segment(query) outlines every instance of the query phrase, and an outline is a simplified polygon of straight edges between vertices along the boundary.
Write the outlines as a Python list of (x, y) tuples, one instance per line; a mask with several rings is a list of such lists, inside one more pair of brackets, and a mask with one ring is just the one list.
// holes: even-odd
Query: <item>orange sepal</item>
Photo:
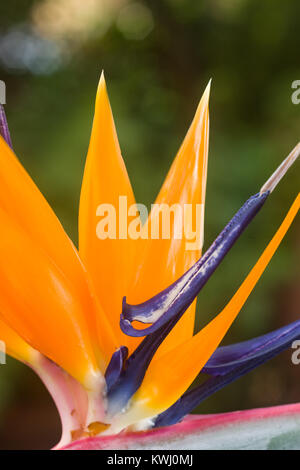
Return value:
[[(99, 85), (96, 100), (94, 120), (88, 153), (85, 168), (80, 200), (79, 221), (79, 249), (80, 255), (91, 276), (94, 287), (99, 300), (108, 317), (110, 323), (119, 344), (126, 344), (127, 338), (121, 331), (119, 327), (119, 321), (122, 305), (122, 298), (128, 289), (128, 281), (132, 275), (134, 245), (132, 240), (119, 238), (119, 196), (126, 196), (128, 207), (135, 203), (134, 197), (119, 145), (113, 117), (107, 93), (104, 76), (102, 73)], [(97, 232), (97, 226), (103, 218), (97, 210), (101, 204), (107, 204), (115, 210), (117, 220), (116, 235), (114, 239), (99, 239)], [(101, 325), (101, 317), (98, 321)]]
[(0, 317), (30, 345), (55, 362), (89, 388), (100, 375), (91, 342), (85, 308), (75, 287), (47, 254), (30, 237), (26, 232), (0, 208), (1, 241), (0, 246)]
[[(99, 357), (99, 361), (107, 363), (108, 357), (115, 344), (109, 325), (103, 320), (101, 330), (103, 332), (99, 346), (96, 340), (97, 321), (95, 317), (101, 315), (95, 305), (93, 292), (89, 283), (87, 274), (76, 249), (64, 230), (58, 219), (41, 193), (20, 163), (13, 152), (0, 135), (0, 208), (26, 232), (34, 244), (40, 247), (53, 261), (73, 285), (82, 304), (85, 304), (86, 317), (89, 325), (90, 334), (93, 339), (93, 346)], [(108, 356), (104, 350), (108, 348)]]
[[(210, 82), (204, 92), (191, 125), (172, 165), (156, 200), (155, 205), (143, 230), (147, 232), (150, 239), (139, 240), (139, 250), (137, 256), (136, 276), (129, 291), (127, 299), (129, 303), (138, 304), (150, 298), (171, 284), (182, 275), (200, 258), (203, 241), (204, 210), (206, 187), (209, 134), (209, 106)], [(189, 338), (193, 335), (196, 304), (195, 300), (158, 351), (158, 356)], [(157, 217), (159, 204), (176, 205), (180, 207), (174, 218), (172, 218), (170, 227), (171, 239), (163, 239), (161, 231), (159, 239), (151, 239), (149, 235)], [(182, 229), (182, 239), (175, 239), (174, 234), (180, 225)], [(190, 205), (192, 212), (192, 219), (188, 217), (188, 210), (186, 205)], [(198, 241), (189, 237), (197, 230)], [(198, 209), (198, 221), (195, 215)]]

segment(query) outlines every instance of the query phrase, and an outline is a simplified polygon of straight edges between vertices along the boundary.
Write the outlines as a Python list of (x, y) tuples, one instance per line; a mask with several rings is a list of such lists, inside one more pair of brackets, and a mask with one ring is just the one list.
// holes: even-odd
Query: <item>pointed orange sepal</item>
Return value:
[(32, 242), (47, 254), (74, 287), (81, 302), (85, 307), (86, 316), (92, 341), (100, 363), (107, 363), (108, 358), (105, 354), (104, 348), (109, 348), (109, 353), (115, 346), (108, 324), (104, 332), (105, 343), (101, 342), (98, 348), (95, 334), (97, 318), (99, 311), (95, 305), (94, 298), (86, 271), (79, 257), (76, 249), (49, 205), (5, 141), (0, 136), (0, 208), (31, 238)]
[[(119, 225), (123, 223), (119, 219), (119, 196), (128, 207), (135, 203), (134, 197), (119, 145), (113, 117), (106, 88), (105, 79), (102, 73), (99, 84), (96, 101), (94, 120), (81, 191), (79, 218), (79, 247), (80, 255), (90, 274), (98, 298), (107, 316), (120, 345), (126, 343), (127, 338), (121, 331), (119, 327), (119, 318), (122, 306), (122, 298), (128, 289), (128, 282), (132, 275), (133, 259), (133, 240), (119, 238)], [(101, 239), (99, 225), (110, 210), (117, 221), (116, 231), (111, 238)], [(101, 319), (99, 321), (101, 329)]]
[(91, 341), (88, 323), (86, 319), (85, 305), (73, 284), (66, 277), (44, 250), (37, 245), (26, 232), (0, 208), (1, 241), (0, 246), (0, 317), (29, 344), (34, 348), (58, 364), (86, 386), (90, 388), (100, 375)]
[[(134, 304), (141, 303), (167, 287), (187, 271), (200, 258), (203, 241), (203, 233), (205, 194), (206, 188), (209, 133), (209, 104), (210, 86), (209, 82), (200, 101), (193, 121), (164, 182), (144, 229), (148, 234), (148, 240), (140, 240), (136, 271), (137, 275), (127, 297), (128, 302)], [(193, 335), (196, 300), (175, 327), (158, 351), (157, 357)], [(154, 225), (158, 219), (159, 205), (162, 204), (169, 208), (174, 207), (175, 215), (171, 220), (170, 233), (170, 239), (163, 239), (161, 232), (158, 239), (154, 239), (149, 236)], [(181, 231), (181, 238), (177, 239), (173, 236), (177, 230)], [(188, 217), (191, 210), (192, 217)], [(197, 237), (194, 235), (197, 230)]]

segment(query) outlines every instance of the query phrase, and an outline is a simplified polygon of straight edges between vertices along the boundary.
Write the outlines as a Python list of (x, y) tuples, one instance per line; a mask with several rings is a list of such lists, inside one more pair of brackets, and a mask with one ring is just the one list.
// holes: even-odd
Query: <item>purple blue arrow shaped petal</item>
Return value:
[[(222, 231), (204, 255), (181, 277), (169, 287), (149, 300), (138, 305), (131, 305), (126, 303), (126, 298), (123, 299), (123, 308), (120, 320), (120, 327), (125, 334), (132, 336), (141, 337), (147, 335), (156, 331), (181, 312), (183, 313), (189, 306), (221, 262), (227, 253), (263, 205), (267, 198), (269, 191), (261, 194), (259, 193), (249, 198), (234, 216)], [(152, 323), (152, 325), (142, 329), (135, 329), (130, 322), (135, 320), (144, 323)]]
[(125, 364), (128, 354), (128, 347), (124, 346), (119, 347), (112, 356), (105, 373), (105, 377), (108, 391), (111, 389), (118, 380), (124, 368)]
[(167, 426), (176, 423), (180, 421), (203, 401), (211, 395), (270, 359), (291, 346), (293, 341), (300, 338), (300, 320), (260, 337), (247, 341), (228, 346), (218, 348), (202, 370), (203, 371), (213, 376), (204, 383), (186, 393), (173, 405), (164, 412), (158, 415), (155, 420), (154, 427)]

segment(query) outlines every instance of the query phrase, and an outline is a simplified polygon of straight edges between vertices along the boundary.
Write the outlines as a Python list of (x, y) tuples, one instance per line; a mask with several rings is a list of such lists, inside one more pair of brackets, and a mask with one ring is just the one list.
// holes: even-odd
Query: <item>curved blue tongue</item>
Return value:
[[(189, 306), (221, 262), (225, 256), (247, 226), (264, 204), (270, 192), (268, 191), (261, 194), (259, 193), (249, 198), (229, 222), (206, 252), (188, 271), (169, 287), (145, 302), (138, 305), (130, 305), (126, 303), (126, 299), (123, 300), (123, 308), (120, 320), (120, 326), (122, 331), (126, 334), (131, 336), (140, 337), (153, 333), (159, 329), (181, 312), (184, 312)], [(133, 321), (138, 321), (144, 323), (153, 323), (143, 329), (136, 329), (132, 324)]]

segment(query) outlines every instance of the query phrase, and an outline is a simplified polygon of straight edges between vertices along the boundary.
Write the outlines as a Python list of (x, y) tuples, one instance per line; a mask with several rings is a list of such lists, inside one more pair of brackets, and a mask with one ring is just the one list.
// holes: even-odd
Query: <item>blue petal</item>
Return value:
[(164, 412), (156, 417), (154, 427), (167, 426), (174, 424), (180, 421), (203, 401), (215, 392), (239, 378), (278, 354), (282, 351), (291, 347), (293, 341), (300, 338), (300, 320), (265, 335), (245, 342), (218, 348), (206, 365), (202, 371), (215, 376), (199, 386), (186, 393), (173, 405)]
[(274, 349), (286, 344), (287, 341), (291, 342), (294, 336), (300, 333), (300, 321), (296, 321), (292, 323), (265, 335), (243, 342), (228, 346), (220, 347), (216, 350), (202, 370), (204, 372), (210, 375), (216, 376), (225, 374), (238, 366), (242, 365), (250, 359), (254, 358), (258, 358), (262, 355), (265, 355), (268, 351), (272, 352)]
[(146, 337), (132, 354), (126, 362), (124, 368), (116, 382), (108, 390), (107, 399), (108, 397), (108, 412), (110, 415), (114, 415), (123, 409), (131, 398), (141, 385), (147, 369), (155, 353), (160, 345), (178, 321), (177, 317), (154, 333), (151, 334)]
[(105, 373), (105, 377), (107, 386), (107, 392), (109, 392), (114, 385), (118, 380), (124, 367), (128, 354), (128, 348), (122, 345), (113, 355), (108, 365)]
[(0, 134), (4, 139), (8, 145), (12, 148), (12, 144), (9, 130), (5, 113), (4, 108), (2, 104), (0, 104)]
[[(256, 194), (248, 199), (222, 231), (208, 250), (187, 272), (169, 287), (149, 300), (138, 305), (130, 305), (126, 303), (126, 298), (123, 299), (123, 308), (120, 320), (120, 327), (125, 334), (132, 336), (141, 337), (156, 331), (181, 312), (183, 313), (189, 306), (223, 259), (232, 246), (236, 241), (263, 205), (270, 192), (260, 194)], [(152, 325), (142, 329), (135, 329), (130, 322), (135, 320), (144, 323), (152, 323)]]

